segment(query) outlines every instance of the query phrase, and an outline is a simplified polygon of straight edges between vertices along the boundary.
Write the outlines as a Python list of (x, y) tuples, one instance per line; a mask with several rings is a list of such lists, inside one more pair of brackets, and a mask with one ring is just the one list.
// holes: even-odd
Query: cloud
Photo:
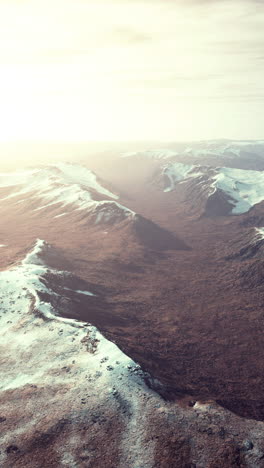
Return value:
[(139, 44), (147, 42), (152, 40), (152, 36), (141, 30), (142, 31), (135, 29), (122, 27), (118, 27), (113, 29), (109, 35), (109, 39), (118, 43), (125, 44), (123, 43), (130, 44)]
[[(47, 117), (50, 109), (55, 109), (54, 134), (57, 121), (63, 121), (71, 115), (89, 116), (93, 128), (94, 115), (98, 115), (98, 122), (105, 118), (105, 127), (110, 135), (116, 122), (117, 133), (121, 127), (128, 135), (135, 127), (133, 116), (141, 115), (138, 128), (149, 122), (149, 126), (156, 129), (158, 137), (167, 132), (168, 121), (177, 122), (176, 109), (182, 109), (182, 115), (188, 114), (187, 123), (190, 115), (197, 114), (197, 134), (203, 119), (210, 127), (212, 119), (209, 115), (209, 110), (217, 113), (223, 106), (225, 116), (245, 106), (244, 114), (253, 105), (263, 104), (264, 88), (264, 38), (263, 34), (264, 14), (264, 3), (257, 0), (97, 0), (52, 0), (0, 1), (0, 42), (4, 45), (0, 52), (0, 72), (3, 83), (1, 102), (3, 117), (10, 111), (10, 100), (16, 110), (17, 102), (23, 101), (24, 109), (31, 108), (37, 113), (38, 106), (34, 107), (36, 101)], [(262, 118), (264, 128), (264, 111), (260, 111), (259, 123)], [(71, 128), (66, 121), (65, 126), (70, 133)], [(77, 127), (78, 119), (70, 124)], [(218, 126), (221, 119), (215, 116)], [(158, 122), (157, 115), (163, 115)], [(127, 119), (129, 126), (124, 127)], [(223, 119), (223, 127), (227, 119)], [(226, 133), (221, 131), (220, 137)], [(15, 110), (10, 117), (10, 123)]]

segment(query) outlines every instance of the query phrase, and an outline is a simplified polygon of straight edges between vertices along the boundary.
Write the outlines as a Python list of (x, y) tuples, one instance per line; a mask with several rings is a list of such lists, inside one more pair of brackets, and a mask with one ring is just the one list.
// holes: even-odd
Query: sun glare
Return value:
[[(238, 137), (260, 138), (263, 130), (262, 90), (263, 86), (259, 69), (262, 63), (256, 59), (261, 44), (262, 32), (260, 19), (263, 15), (262, 11), (253, 10), (248, 2), (241, 2), (239, 7), (218, 2), (210, 4), (204, 2), (193, 4), (162, 2), (120, 2), (116, 0), (92, 2), (74, 1), (24, 1), (0, 1), (0, 39), (3, 46), (0, 51), (0, 74), (1, 78), (0, 99), (0, 141), (31, 140), (63, 141), (112, 140), (139, 140), (143, 139), (174, 140)], [(246, 41), (253, 46), (241, 55), (237, 42)], [(244, 118), (250, 112), (261, 117), (254, 121)]]

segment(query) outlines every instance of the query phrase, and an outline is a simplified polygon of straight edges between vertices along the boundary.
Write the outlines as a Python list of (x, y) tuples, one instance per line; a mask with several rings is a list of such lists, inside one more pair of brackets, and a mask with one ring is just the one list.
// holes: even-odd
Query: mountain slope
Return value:
[(249, 141), (229, 140), (209, 140), (207, 141), (185, 142), (179, 142), (171, 143), (165, 148), (149, 149), (123, 153), (121, 156), (127, 159), (133, 159), (136, 161), (144, 160), (161, 161), (171, 160), (173, 162), (178, 162), (190, 164), (206, 164), (214, 167), (221, 166), (252, 170), (264, 170), (264, 140)]
[(67, 215), (74, 210), (89, 212), (94, 218), (96, 223), (104, 220), (108, 221), (114, 218), (123, 219), (134, 214), (132, 211), (117, 202), (118, 196), (112, 193), (101, 185), (98, 181), (95, 174), (86, 168), (76, 165), (61, 163), (58, 164), (22, 172), (6, 173), (0, 174), (0, 191), (3, 193), (0, 199), (0, 203), (12, 203), (18, 205), (24, 210), (30, 209), (38, 215), (39, 211), (46, 210), (55, 218)]
[(172, 163), (164, 167), (163, 172), (163, 176), (165, 180), (165, 193), (175, 189), (176, 184), (191, 181), (197, 190), (197, 194), (207, 195), (207, 204), (205, 210), (207, 214), (214, 214), (214, 208), (217, 215), (217, 203), (220, 203), (220, 196), (224, 197), (226, 203), (226, 207), (222, 214), (240, 214), (245, 213), (250, 210), (253, 206), (264, 200), (264, 172), (227, 168), (213, 168), (205, 166), (200, 166), (184, 165), (180, 163)]
[[(9, 430), (2, 428), (1, 449), (1, 466), (20, 466), (19, 459), (32, 466), (29, 457), (32, 452), (42, 453), (48, 444), (51, 448), (58, 431), (52, 435), (52, 425), (56, 422), (58, 429), (74, 423), (74, 412), (78, 411), (81, 423), (89, 407), (94, 406), (88, 402), (96, 397), (96, 406), (100, 407), (107, 399), (109, 408), (108, 416), (117, 411), (119, 404), (123, 408), (114, 426), (125, 424), (127, 418), (121, 415), (128, 407), (131, 414), (127, 424), (127, 436), (136, 439), (138, 452), (134, 453), (128, 448), (134, 464), (138, 458), (152, 457), (149, 452), (141, 451), (140, 440), (128, 429), (135, 424), (138, 413), (143, 414), (143, 393), (148, 391), (140, 377), (142, 373), (133, 361), (119, 350), (116, 345), (108, 341), (91, 325), (71, 319), (61, 318), (59, 309), (54, 308), (58, 294), (53, 290), (53, 281), (57, 288), (62, 276), (68, 277), (69, 273), (53, 270), (53, 277), (47, 276), (49, 268), (44, 262), (45, 255), (51, 247), (42, 241), (38, 241), (35, 247), (25, 258), (21, 264), (10, 270), (0, 273), (1, 332), (1, 369), (4, 376), (1, 381), (0, 390), (3, 411), (5, 406), (5, 416), (1, 422), (7, 421)], [(68, 438), (59, 449), (59, 461), (57, 467), (79, 462), (78, 466), (86, 466), (90, 459), (95, 461), (95, 455), (79, 441), (73, 444), (74, 431), (67, 429)], [(25, 405), (29, 397), (34, 409), (33, 421), (30, 409), (24, 410), (24, 415), (20, 413), (20, 409), (16, 407), (17, 416), (15, 428), (12, 422), (12, 408), (7, 406), (16, 394), (22, 396)], [(88, 306), (93, 295), (90, 291), (76, 290), (64, 287), (63, 294), (72, 301), (75, 293), (82, 296)], [(115, 448), (113, 443), (111, 458), (114, 464)], [(100, 439), (104, 440), (104, 428), (101, 428)], [(135, 395), (130, 402), (130, 393)], [(66, 414), (68, 407), (72, 415)], [(99, 421), (104, 417), (95, 416)], [(44, 397), (48, 390), (49, 398)], [(57, 411), (52, 411), (53, 404)], [(102, 466), (107, 466), (102, 459)], [(44, 461), (39, 460), (35, 466)], [(100, 458), (100, 452), (96, 456)]]
[[(70, 273), (52, 268), (45, 263), (51, 259), (53, 263), (61, 256), (46, 242), (38, 240), (33, 250), (28, 252), (24, 259), (13, 268), (0, 273), (1, 335), (1, 368), (3, 375), (0, 385), (1, 415), (0, 463), (3, 468), (19, 468), (27, 466), (31, 468), (75, 466), (79, 468), (134, 468), (139, 465), (148, 468), (171, 468), (175, 466), (192, 466), (195, 461), (210, 466), (215, 462), (219, 468), (230, 466), (236, 460), (242, 466), (261, 466), (263, 424), (249, 421), (241, 425), (241, 419), (215, 405), (208, 405), (186, 399), (181, 404), (165, 402), (152, 390), (146, 386), (144, 379), (151, 380), (138, 366), (113, 343), (109, 342), (96, 328), (85, 322), (62, 318), (61, 314), (63, 306), (55, 306), (57, 295), (67, 296), (74, 310), (74, 294), (80, 295), (88, 306), (93, 297), (92, 292), (87, 290), (75, 290), (74, 279)], [(68, 286), (63, 288), (63, 281), (68, 281)], [(220, 435), (219, 424), (223, 426)], [(246, 439), (250, 433), (250, 442)]]

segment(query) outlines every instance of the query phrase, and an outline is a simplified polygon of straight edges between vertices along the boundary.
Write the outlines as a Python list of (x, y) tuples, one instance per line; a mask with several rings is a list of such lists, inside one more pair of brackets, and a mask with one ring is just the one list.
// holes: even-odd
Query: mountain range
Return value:
[(264, 141), (221, 141), (172, 143), (165, 148), (160, 147), (118, 152), (73, 162), (64, 160), (0, 173), (0, 241), (1, 401), (0, 423), (1, 431), (0, 465), (4, 468), (15, 467), (169, 468), (178, 467), (262, 467), (264, 458), (263, 340), (264, 164)]

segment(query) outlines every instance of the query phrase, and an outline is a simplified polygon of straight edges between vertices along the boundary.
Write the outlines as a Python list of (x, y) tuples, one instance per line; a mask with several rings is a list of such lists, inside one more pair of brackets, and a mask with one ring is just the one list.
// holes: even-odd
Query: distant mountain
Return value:
[(254, 205), (264, 201), (264, 172), (236, 169), (224, 167), (220, 168), (215, 168), (207, 166), (191, 165), (184, 165), (180, 163), (171, 163), (165, 166), (162, 172), (164, 180), (165, 186), (164, 192), (169, 192), (174, 190), (177, 184), (181, 184), (185, 182), (191, 182), (196, 191), (196, 196), (207, 197), (205, 209), (205, 214), (212, 215), (240, 214), (248, 212)]
[(138, 159), (165, 160), (177, 161), (188, 164), (205, 164), (213, 166), (226, 166), (235, 167), (243, 169), (264, 170), (264, 140), (243, 141), (235, 140), (211, 140), (207, 141), (181, 143), (170, 143), (167, 148), (142, 150), (131, 152), (123, 153), (122, 157)]
[(34, 214), (37, 218), (41, 215), (53, 219), (54, 224), (66, 217), (69, 223), (72, 216), (78, 216), (78, 222), (101, 230), (104, 225), (106, 229), (121, 224), (125, 230), (129, 227), (134, 240), (147, 248), (158, 250), (183, 249), (188, 248), (184, 242), (168, 231), (160, 227), (148, 219), (137, 214), (132, 210), (117, 202), (118, 196), (107, 189), (100, 183), (94, 173), (86, 168), (76, 165), (61, 163), (54, 165), (22, 172), (0, 174), (0, 192), (2, 196), (0, 200), (0, 206), (9, 206), (11, 210), (18, 207), (24, 212)]
[(175, 151), (167, 149), (159, 149), (155, 150), (138, 151), (123, 153), (122, 156), (124, 158), (148, 159), (153, 160), (158, 159), (156, 160), (168, 159), (172, 158), (178, 155), (178, 151)]

